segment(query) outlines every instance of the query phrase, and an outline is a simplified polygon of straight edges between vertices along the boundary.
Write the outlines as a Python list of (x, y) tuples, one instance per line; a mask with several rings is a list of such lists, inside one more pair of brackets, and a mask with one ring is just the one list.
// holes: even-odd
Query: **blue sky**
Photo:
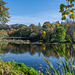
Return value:
[(32, 23), (36, 25), (38, 25), (39, 21), (41, 24), (41, 26), (44, 22), (48, 21), (52, 22), (51, 23), (59, 20), (60, 22), (61, 20), (61, 13), (59, 13), (59, 11), (60, 7), (59, 7), (61, 3), (66, 3), (66, 0), (5, 0), (4, 1), (9, 3), (5, 5), (7, 6), (6, 7), (10, 8), (9, 11), (11, 17), (9, 22), (6, 24), (16, 24), (14, 23), (23, 24), (30, 25)]

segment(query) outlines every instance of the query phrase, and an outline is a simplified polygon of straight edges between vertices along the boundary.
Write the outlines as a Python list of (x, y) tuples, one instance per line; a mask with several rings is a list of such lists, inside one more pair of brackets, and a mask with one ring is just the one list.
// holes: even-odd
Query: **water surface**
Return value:
[[(40, 70), (44, 73), (45, 68), (44, 67), (47, 67), (47, 64), (43, 58), (44, 57), (49, 59), (52, 63), (55, 68), (59, 67), (58, 66), (55, 62), (61, 63), (60, 62), (61, 58), (64, 59), (63, 55), (62, 57), (63, 54), (67, 56), (68, 58), (68, 50), (72, 56), (75, 57), (75, 45), (73, 44), (74, 45), (69, 44), (65, 43), (67, 44), (50, 44), (44, 45), (46, 44), (37, 45), (33, 45), (19, 44), (5, 44), (1, 45), (1, 49), (0, 54), (5, 56), (6, 57), (1, 57), (0, 60), (9, 61), (7, 60), (12, 61), (21, 62), (30, 67), (32, 67), (36, 69), (36, 70)], [(59, 57), (54, 49), (54, 46), (59, 53), (60, 53), (61, 57)], [(36, 63), (42, 64), (44, 66), (43, 68), (39, 65)]]

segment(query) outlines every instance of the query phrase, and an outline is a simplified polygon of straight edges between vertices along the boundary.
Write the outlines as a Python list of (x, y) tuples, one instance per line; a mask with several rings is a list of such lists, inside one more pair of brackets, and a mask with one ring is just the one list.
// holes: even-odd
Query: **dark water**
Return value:
[[(64, 59), (62, 55), (64, 54), (65, 55), (68, 57), (68, 50), (70, 52), (70, 56), (71, 54), (74, 58), (75, 56), (75, 44), (71, 45), (72, 44), (52, 44), (44, 45), (46, 44), (36, 45), (27, 45), (23, 44), (19, 45), (15, 44), (4, 44), (0, 46), (1, 48), (0, 54), (5, 56), (6, 57), (1, 57), (0, 60), (9, 61), (7, 60), (12, 61), (21, 62), (30, 67), (32, 67), (36, 69), (36, 70), (40, 70), (44, 73), (45, 68), (44, 67), (47, 67), (47, 64), (43, 58), (44, 57), (50, 59), (50, 60), (55, 68), (59, 67), (58, 66), (55, 62), (61, 63), (60, 62), (60, 61), (62, 57), (62, 59)], [(61, 58), (58, 56), (58, 55), (54, 49), (54, 46), (58, 52), (59, 52), (61, 56)], [(39, 65), (36, 63), (38, 63), (44, 66), (43, 68)]]

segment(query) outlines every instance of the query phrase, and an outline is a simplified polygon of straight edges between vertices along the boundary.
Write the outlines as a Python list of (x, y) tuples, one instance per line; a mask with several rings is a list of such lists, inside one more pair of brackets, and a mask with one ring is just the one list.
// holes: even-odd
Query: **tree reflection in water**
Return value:
[(63, 54), (67, 56), (68, 58), (67, 52), (68, 54), (68, 50), (73, 57), (75, 56), (75, 44), (71, 45), (73, 44), (69, 44), (67, 43), (65, 44), (50, 44), (44, 45), (46, 44), (36, 45), (31, 45), (27, 44), (29, 45), (25, 44), (4, 44), (0, 46), (1, 48), (2, 55), (3, 54), (10, 52), (14, 54), (23, 54), (27, 52), (31, 53), (29, 54), (31, 55), (35, 55), (33, 54), (38, 53), (39, 57), (41, 54), (41, 53), (46, 57), (54, 56), (55, 57), (59, 57), (55, 51), (53, 47), (57, 48), (55, 49), (60, 53), (61, 57)]

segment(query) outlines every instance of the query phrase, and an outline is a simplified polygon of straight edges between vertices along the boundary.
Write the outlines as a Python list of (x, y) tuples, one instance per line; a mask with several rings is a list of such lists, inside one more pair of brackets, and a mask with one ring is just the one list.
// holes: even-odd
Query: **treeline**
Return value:
[(38, 25), (31, 24), (30, 26), (22, 24), (15, 24), (8, 26), (10, 25), (0, 25), (0, 30), (4, 29), (5, 30), (6, 30), (9, 36), (12, 37), (12, 36), (15, 37), (29, 37), (33, 40), (30, 41), (41, 41), (45, 42), (56, 41), (63, 41), (67, 40), (68, 41), (70, 37), (74, 42), (74, 37), (75, 29), (74, 31), (75, 27), (74, 26), (75, 22), (70, 22), (66, 23), (68, 22), (62, 23), (60, 24), (58, 21), (54, 23), (46, 22), (41, 26), (40, 22)]
[(26, 25), (22, 24), (14, 24), (10, 25), (6, 24), (0, 24), (0, 30), (4, 29), (5, 30), (12, 28), (14, 29), (18, 29)]

